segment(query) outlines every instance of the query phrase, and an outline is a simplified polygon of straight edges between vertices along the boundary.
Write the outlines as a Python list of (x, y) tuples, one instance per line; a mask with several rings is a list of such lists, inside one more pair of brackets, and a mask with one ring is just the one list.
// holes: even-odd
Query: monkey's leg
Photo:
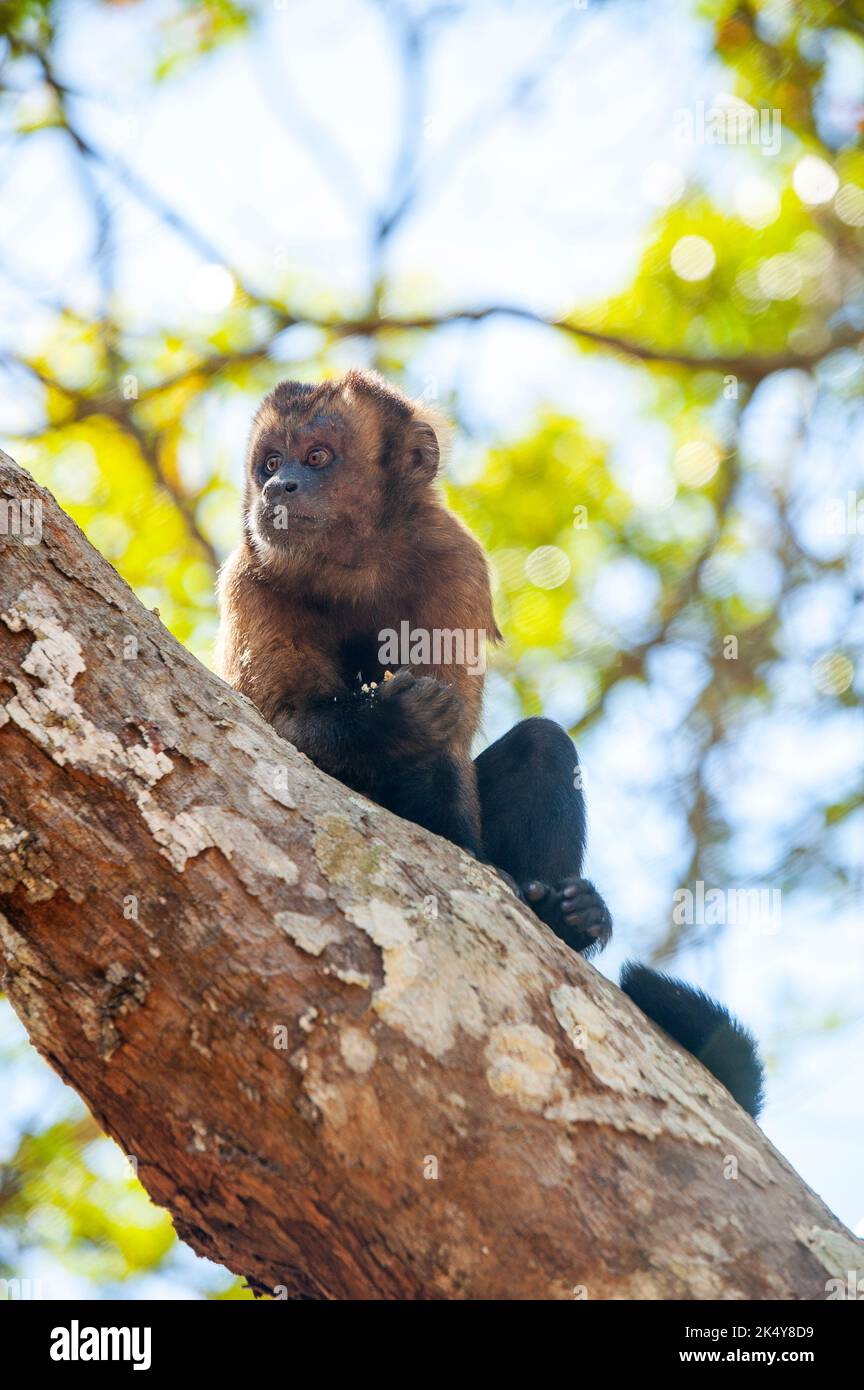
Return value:
[(481, 851), (480, 824), (472, 763), (464, 765), (449, 755), (444, 754), (412, 763), (399, 760), (384, 780), (377, 778), (372, 791), (373, 797), (390, 810), (440, 835), (478, 857)]
[(611, 935), (612, 924), (608, 909), (594, 886), (581, 877), (586, 837), (585, 803), (578, 773), (578, 760), (573, 742), (561, 727), (548, 719), (532, 718), (520, 723), (475, 759), (485, 857), (513, 878), (537, 915), (574, 949), (586, 954), (603, 947)]

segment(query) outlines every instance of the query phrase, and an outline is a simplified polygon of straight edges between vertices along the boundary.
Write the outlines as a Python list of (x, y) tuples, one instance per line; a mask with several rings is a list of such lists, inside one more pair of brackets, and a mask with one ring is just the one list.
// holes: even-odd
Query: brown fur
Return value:
[[(263, 402), (255, 416), (248, 450), (243, 541), (225, 565), (220, 581), (220, 670), (227, 681), (252, 699), (273, 726), (324, 765), (303, 717), (322, 702), (352, 694), (356, 672), (346, 668), (346, 652), (364, 652), (363, 680), (383, 679), (383, 668), (367, 656), (383, 629), (397, 629), (407, 620), (412, 629), (485, 630), (490, 643), (500, 637), (494, 621), (485, 556), (477, 542), (443, 504), (435, 482), (441, 426), (403, 394), (372, 373), (352, 372), (342, 379), (311, 387), (283, 381)], [(411, 666), (413, 675), (431, 677), (456, 691), (445, 722), (451, 752), (464, 769), (468, 798), (477, 809), (470, 746), (481, 716), (483, 677), (459, 665)], [(291, 516), (283, 534), (269, 533), (261, 517), (261, 462), (270, 449), (296, 461), (314, 444), (332, 448), (337, 460), (319, 473), (296, 464), (300, 490), (285, 500)]]

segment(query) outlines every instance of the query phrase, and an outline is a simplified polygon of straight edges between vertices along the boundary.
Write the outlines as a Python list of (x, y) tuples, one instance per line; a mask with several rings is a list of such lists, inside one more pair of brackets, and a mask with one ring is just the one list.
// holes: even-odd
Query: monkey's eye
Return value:
[(275, 473), (281, 464), (281, 456), (278, 454), (269, 454), (264, 461), (264, 473), (271, 474)]
[(317, 468), (323, 467), (332, 459), (333, 455), (331, 450), (324, 446), (314, 446), (307, 454), (305, 460), (306, 464), (312, 467)]

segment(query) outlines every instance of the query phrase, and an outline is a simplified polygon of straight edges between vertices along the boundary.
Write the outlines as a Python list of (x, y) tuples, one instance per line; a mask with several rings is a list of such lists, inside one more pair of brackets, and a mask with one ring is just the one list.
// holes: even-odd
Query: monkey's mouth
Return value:
[(282, 533), (288, 532), (295, 522), (310, 524), (319, 523), (324, 519), (318, 515), (294, 511), (283, 504), (279, 504), (274, 508), (261, 511), (261, 521), (269, 532)]

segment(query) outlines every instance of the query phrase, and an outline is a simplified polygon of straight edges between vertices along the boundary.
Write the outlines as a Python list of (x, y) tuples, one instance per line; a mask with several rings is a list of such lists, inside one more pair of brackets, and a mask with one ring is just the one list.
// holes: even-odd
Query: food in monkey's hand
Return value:
[(361, 682), (360, 689), (362, 693), (370, 693), (378, 690), (380, 684), (394, 680), (394, 673), (387, 669), (384, 674), (381, 682), (374, 681), (366, 682), (362, 681), (362, 676), (358, 675), (358, 682)]

